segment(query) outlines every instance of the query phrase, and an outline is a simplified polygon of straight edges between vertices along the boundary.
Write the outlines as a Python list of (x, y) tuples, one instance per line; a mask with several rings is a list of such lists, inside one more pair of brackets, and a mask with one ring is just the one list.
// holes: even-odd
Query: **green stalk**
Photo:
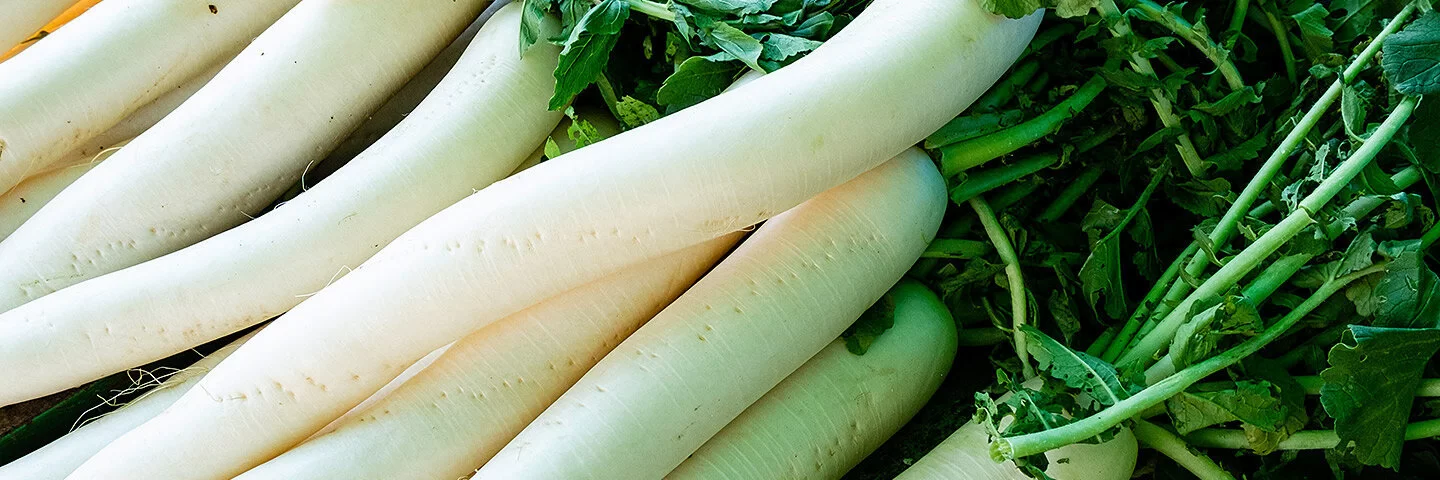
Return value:
[(1016, 352), (1022, 367), (1024, 377), (1027, 379), (1035, 377), (1035, 372), (1029, 362), (1026, 337), (1021, 329), (1026, 323), (1026, 315), (1028, 308), (1028, 300), (1018, 257), (1012, 245), (1008, 234), (1000, 224), (994, 212), (981, 196), (969, 200), (970, 205), (981, 222), (990, 240), (1004, 264), (1011, 296), (1012, 318), (1012, 330)]
[(1227, 43), (1227, 49), (1233, 48), (1235, 40), (1238, 36), (1233, 34), (1237, 34), (1241, 31), (1249, 5), (1249, 0), (1236, 0), (1229, 25), (1227, 29), (1227, 34), (1231, 34), (1231, 38)]
[[(1184, 438), (1199, 447), (1243, 450), (1252, 448), (1244, 430), (1206, 428), (1192, 432)], [(1304, 430), (1295, 433), (1278, 444), (1277, 450), (1315, 450), (1336, 448), (1339, 444), (1338, 435), (1332, 430)], [(1440, 436), (1440, 419), (1432, 419), (1408, 424), (1404, 436), (1406, 441), (1421, 440)]]
[(628, 0), (630, 10), (635, 12), (644, 14), (665, 21), (672, 22), (676, 20), (676, 12), (672, 11), (669, 7), (663, 4), (649, 0)]
[(1367, 140), (1311, 193), (1302, 200), (1298, 208), (1234, 257), (1212, 276), (1205, 281), (1166, 315), (1149, 334), (1142, 337), (1133, 348), (1120, 357), (1120, 363), (1144, 366), (1162, 349), (1170, 343), (1175, 332), (1187, 319), (1190, 308), (1196, 300), (1220, 294), (1241, 279), (1302, 230), (1314, 223), (1311, 212), (1318, 212), (1360, 173), (1408, 120), (1417, 103), (1417, 97), (1405, 97)]
[(922, 146), (927, 149), (933, 149), (954, 143), (989, 134), (1020, 123), (1025, 118), (1020, 110), (1009, 110), (1001, 112), (978, 113), (956, 117), (926, 138)]
[[(1432, 379), (1421, 379), (1417, 386), (1414, 396), (1423, 398), (1440, 397), (1440, 379), (1430, 378)], [(1305, 391), (1307, 395), (1319, 395), (1323, 382), (1322, 378), (1318, 376), (1298, 376), (1293, 378)]]
[(1440, 224), (1437, 224), (1424, 233), (1421, 239), (1421, 249), (1427, 249), (1431, 246), (1438, 240), (1440, 240)]
[(1111, 345), (1116, 335), (1115, 329), (1111, 327), (1103, 330), (1091, 344), (1090, 346), (1085, 349), (1085, 353), (1098, 358), (1109, 345)]
[(1367, 275), (1385, 271), (1387, 263), (1381, 263), (1326, 282), (1295, 309), (1256, 336), (1215, 356), (1193, 365), (1093, 415), (1063, 426), (1039, 432), (996, 439), (991, 445), (991, 456), (997, 461), (1005, 461), (1038, 454), (1089, 439), (1160, 404), (1194, 384), (1254, 354), (1292, 328), (1319, 305), (1354, 281)]
[(961, 329), (958, 333), (958, 345), (962, 347), (972, 347), (991, 346), (1005, 343), (1010, 340), (1010, 334), (1003, 330), (991, 327), (985, 328), (975, 328)]
[(1091, 165), (1081, 172), (1079, 176), (1069, 183), (1054, 200), (1045, 208), (1036, 220), (1041, 223), (1054, 222), (1074, 205), (1084, 193), (1088, 192), (1090, 188), (1099, 178), (1103, 172), (1099, 165)]
[(1059, 153), (1045, 153), (1031, 156), (1009, 164), (974, 173), (968, 175), (964, 181), (951, 189), (949, 193), (951, 200), (957, 204), (961, 204), (972, 198), (999, 187), (1050, 167), (1059, 162), (1060, 157)]
[(1067, 22), (1047, 29), (1036, 34), (1027, 47), (1016, 60), (1016, 64), (1020, 62), (1052, 43), (1063, 38), (1068, 38), (1075, 32), (1076, 28), (1073, 24)]
[(1289, 41), (1287, 30), (1274, 13), (1268, 8), (1262, 7), (1262, 15), (1276, 38), (1282, 57), (1288, 80), (1293, 84), (1298, 83), (1298, 77), (1295, 58), (1292, 47)]
[(992, 249), (989, 243), (973, 240), (946, 238), (936, 238), (922, 254), (920, 258), (965, 259), (973, 259), (990, 253)]
[(987, 135), (940, 148), (942, 172), (947, 179), (953, 177), (961, 172), (1015, 151), (1057, 131), (1065, 122), (1074, 117), (1097, 97), (1106, 88), (1106, 81), (1096, 74), (1064, 101), (1042, 114), (1019, 125)]
[[(1173, 128), (1182, 132), (1177, 136), (1175, 147), (1189, 170), (1193, 176), (1200, 177), (1205, 174), (1204, 164), (1188, 134), (1183, 131), (1181, 119), (1174, 112), (1174, 107), (1161, 88), (1152, 88), (1150, 92), (1150, 101), (1163, 125), (1167, 128)], [(1122, 14), (1113, 0), (1103, 0), (1099, 6), (1100, 13), (1111, 25), (1110, 30), (1113, 36), (1120, 38), (1134, 35), (1127, 17)], [(1159, 80), (1158, 76), (1148, 58), (1143, 57), (1138, 52), (1131, 55), (1130, 62), (1132, 69), (1142, 75)]]
[[(1354, 218), (1364, 217), (1384, 203), (1384, 198), (1373, 196), (1366, 196), (1354, 200), (1344, 208), (1345, 215)], [(1412, 165), (1391, 176), (1392, 181), (1399, 189), (1405, 189), (1418, 183), (1421, 179), (1419, 168)], [(1274, 211), (1274, 205), (1268, 201), (1251, 210), (1249, 217), (1259, 217)], [(1157, 317), (1164, 317), (1164, 313), (1158, 313), (1139, 330), (1141, 335), (1148, 334), (1154, 327), (1157, 322)], [(1328, 238), (1336, 237), (1343, 226), (1338, 220), (1326, 226)], [(1182, 253), (1176, 261), (1180, 261), (1195, 255), (1199, 248), (1199, 242), (1192, 242), (1190, 247), (1195, 249)], [(1171, 279), (1161, 278), (1155, 288), (1163, 288)], [(1135, 314), (1143, 316), (1146, 304), (1142, 303)], [(1189, 285), (1183, 285), (1184, 290), (1187, 294)], [(1104, 358), (1113, 363), (1115, 357)], [(1306, 263), (1312, 257), (1305, 257)], [(1169, 313), (1169, 308), (1165, 308), (1164, 312)], [(1153, 287), (1151, 293), (1155, 293)], [(1129, 341), (1128, 337), (1124, 340)]]
[(1142, 325), (1141, 319), (1148, 315), (1152, 307), (1162, 299), (1168, 285), (1177, 278), (1184, 264), (1183, 260), (1196, 254), (1200, 249), (1200, 243), (1192, 242), (1167, 268), (1151, 289), (1141, 301), (1115, 338), (1105, 349), (1101, 359), (1113, 363), (1127, 346)]
[(999, 82), (969, 106), (966, 110), (972, 112), (983, 112), (999, 109), (1010, 102), (1014, 97), (1016, 91), (1022, 88), (1033, 79), (1040, 70), (1040, 65), (1038, 61), (1031, 61), (1018, 64), (1006, 78)]
[(1193, 24), (1169, 10), (1150, 0), (1138, 0), (1136, 11), (1140, 12), (1146, 19), (1159, 24), (1186, 41), (1190, 43), (1211, 61), (1225, 80), (1230, 90), (1240, 90), (1244, 88), (1245, 84), (1236, 66), (1229, 58), (1229, 52), (1213, 41), (1203, 32), (1195, 28)]
[(1184, 440), (1169, 430), (1144, 420), (1136, 419), (1132, 431), (1141, 444), (1157, 451), (1173, 460), (1201, 480), (1234, 480), (1233, 476), (1217, 464), (1208, 456), (1196, 454)]

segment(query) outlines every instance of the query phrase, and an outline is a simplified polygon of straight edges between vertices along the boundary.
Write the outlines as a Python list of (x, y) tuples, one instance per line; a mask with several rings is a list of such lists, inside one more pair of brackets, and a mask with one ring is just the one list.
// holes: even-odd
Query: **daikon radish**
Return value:
[[(30, 176), (49, 167), (52, 162), (117, 123), (136, 110), (211, 67), (230, 58), (299, 0), (127, 0), (100, 3), (56, 32), (0, 64), (0, 193)], [(0, 46), (10, 47), (74, 3), (54, 0), (2, 0), (3, 23), (9, 24), (14, 13), (23, 16), (50, 4), (59, 9), (45, 9), (45, 16), (12, 41), (0, 33)]]
[[(95, 278), (0, 314), (0, 370), (13, 372), (0, 394), (0, 404), (12, 403), (67, 388), (111, 373), (157, 360), (283, 313), (351, 269), (421, 220), (511, 172), (539, 145), (563, 115), (545, 109), (558, 52), (554, 46), (541, 47), (522, 58), (517, 57), (519, 4), (505, 9), (481, 31), (458, 64), (422, 104), (385, 137), (326, 180), (272, 212), (242, 226), (159, 259)], [(136, 146), (133, 142), (71, 187), (81, 189), (90, 176), (106, 173), (102, 169)], [(15, 233), (19, 236), (35, 219)]]
[(320, 478), (446, 479), (463, 477), (479, 467), (622, 340), (696, 281), (740, 236), (735, 234), (641, 264), (548, 300), (484, 328), (457, 342), (435, 361), (381, 401), (351, 417), (349, 421), (238, 477), (242, 480)]
[(159, 478), (185, 478), (184, 468), (219, 472), (295, 443), (359, 403), (427, 353), (507, 315), (621, 269), (753, 225), (878, 166), (939, 128), (990, 86), (1024, 48), (1041, 16), (1011, 21), (985, 12), (976, 0), (877, 0), (836, 36), (803, 59), (755, 81), (690, 108), (529, 169), (485, 189), (417, 225), (362, 266), (288, 312), (222, 364), (165, 413), (114, 442), (78, 471), (76, 479), (160, 472)]
[(933, 237), (946, 207), (944, 183), (928, 156), (913, 149), (867, 174), (826, 192), (769, 221), (683, 296), (615, 349), (480, 470), (476, 479), (509, 479), (658, 478), (671, 471), (724, 426), (835, 339), (905, 273)]
[[(0, 245), (0, 310), (8, 309), (75, 283), (163, 255), (225, 230), (252, 217), (294, 183), (308, 164), (319, 159), (475, 19), (488, 0), (413, 3), (382, 0), (306, 0), (278, 20), (189, 100), (50, 203)], [(0, 67), (25, 58), (48, 42), (43, 42)], [(219, 16), (226, 15), (226, 4), (219, 6)]]
[(160, 385), (120, 408), (90, 422), (47, 445), (13, 462), (0, 467), (0, 480), (62, 480), (88, 458), (119, 436), (157, 415), (176, 400), (187, 390), (197, 384), (202, 376), (251, 337), (251, 333), (225, 346), (186, 368), (168, 376)]
[(946, 306), (924, 286), (906, 279), (887, 293), (894, 306), (894, 326), (879, 336), (864, 355), (854, 355), (841, 339), (832, 342), (710, 439), (666, 478), (715, 480), (724, 479), (838, 479), (888, 439), (918, 411), (936, 391), (953, 363), (957, 345), (956, 326)]

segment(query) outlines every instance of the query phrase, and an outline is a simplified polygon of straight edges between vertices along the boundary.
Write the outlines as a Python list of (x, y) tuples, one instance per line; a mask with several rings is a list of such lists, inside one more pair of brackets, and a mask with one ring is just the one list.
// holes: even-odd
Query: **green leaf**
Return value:
[(1326, 25), (1326, 20), (1329, 14), (1325, 7), (1319, 4), (1311, 4), (1309, 8), (1290, 16), (1299, 27), (1301, 34), (1302, 46), (1308, 57), (1314, 58), (1322, 54), (1333, 52), (1334, 47), (1332, 39), (1334, 33)]
[(1246, 86), (1245, 88), (1230, 93), (1216, 102), (1205, 102), (1197, 105), (1193, 108), (1215, 116), (1224, 116), (1243, 106), (1253, 104), (1259, 103), (1261, 99), (1255, 87), (1251, 86)]
[(1124, 318), (1128, 310), (1122, 274), (1124, 264), (1119, 243), (1122, 236), (1109, 234), (1117, 227), (1124, 217), (1124, 212), (1113, 206), (1097, 199), (1082, 221), (1081, 227), (1089, 236), (1091, 244), (1091, 252), (1082, 265), (1078, 275), (1081, 281), (1082, 291), (1088, 305), (1094, 308), (1104, 294), (1104, 312), (1111, 318)]
[(1233, 421), (1240, 421), (1265, 431), (1278, 431), (1283, 427), (1288, 413), (1282, 406), (1277, 390), (1267, 381), (1237, 381), (1233, 388), (1212, 391), (1184, 392), (1168, 400), (1166, 404), (1178, 433), (1184, 435), (1199, 429)]
[(808, 17), (793, 30), (789, 32), (789, 35), (816, 40), (823, 40), (829, 38), (830, 34), (834, 28), (836, 19), (833, 15), (828, 12), (821, 12), (821, 13)]
[(1073, 336), (1081, 330), (1080, 320), (1069, 297), (1063, 290), (1058, 289), (1053, 291), (1047, 302), (1052, 317), (1067, 345), (1072, 344)]
[(1352, 325), (1345, 331), (1341, 342), (1331, 349), (1329, 355), (1330, 367), (1321, 372), (1322, 384), (1320, 400), (1327, 413), (1335, 420), (1335, 430), (1340, 439), (1341, 450), (1351, 451), (1362, 464), (1398, 468), (1404, 441), (1404, 431), (1411, 412), (1413, 396), (1425, 365), (1440, 347), (1440, 330), (1386, 328)]
[(1423, 98), (1412, 115), (1408, 135), (1409, 143), (1413, 148), (1418, 165), (1430, 173), (1440, 173), (1440, 98)]
[(626, 128), (635, 128), (651, 122), (658, 119), (660, 115), (656, 107), (630, 96), (624, 96), (615, 103), (615, 108), (617, 117)]
[(812, 51), (821, 45), (821, 42), (800, 37), (776, 33), (765, 35), (762, 45), (763, 49), (761, 58), (775, 62), (783, 62), (804, 53)]
[(1260, 315), (1251, 299), (1240, 296), (1227, 296), (1223, 300), (1201, 303), (1197, 302), (1192, 319), (1177, 330), (1169, 353), (1177, 369), (1184, 368), (1209, 358), (1210, 354), (1217, 348), (1224, 337), (1235, 335), (1254, 336), (1263, 327)]
[(553, 159), (562, 155), (562, 152), (558, 144), (553, 137), (547, 136), (544, 146), (544, 155), (546, 159)]
[(665, 79), (663, 86), (657, 91), (657, 101), (671, 111), (685, 108), (715, 96), (722, 92), (732, 83), (744, 66), (736, 62), (715, 61), (709, 57), (690, 57), (683, 62), (672, 75)]
[(1069, 387), (1079, 389), (1088, 395), (1089, 400), (1107, 406), (1129, 397), (1133, 392), (1131, 383), (1122, 379), (1114, 366), (1100, 359), (1066, 347), (1032, 326), (1026, 325), (1021, 328), (1029, 341), (1027, 350), (1036, 361), (1039, 368), (1054, 378), (1062, 381)]
[(841, 337), (844, 341), (848, 351), (856, 355), (864, 355), (875, 340), (886, 331), (894, 326), (895, 303), (892, 295), (887, 293), (861, 315), (858, 320), (842, 333)]
[(552, 0), (524, 0), (520, 30), (520, 51), (521, 55), (539, 40), (544, 17), (552, 4)]
[(1365, 122), (1366, 116), (1376, 91), (1365, 82), (1361, 81), (1354, 84), (1346, 85), (1342, 92), (1341, 106), (1342, 120), (1347, 133), (1352, 137), (1360, 138), (1365, 132), (1366, 128)]
[(1065, 18), (1084, 16), (1094, 9), (1099, 8), (1100, 0), (981, 0), (981, 6), (992, 13), (1016, 19), (1022, 18), (1042, 8), (1054, 8), (1060, 17)]
[(618, 38), (619, 32), (630, 12), (627, 0), (603, 0), (581, 17), (565, 42), (555, 71), (556, 87), (548, 108), (557, 110), (566, 105), (578, 94), (596, 80), (605, 67)]
[(707, 43), (738, 59), (751, 69), (764, 71), (757, 62), (764, 50), (761, 42), (748, 34), (726, 23), (717, 23), (708, 33)]
[(1393, 258), (1375, 287), (1374, 325), (1382, 327), (1417, 328), (1438, 328), (1440, 324), (1440, 277), (1423, 263), (1419, 240), (1397, 244), (1388, 241), (1380, 250), (1381, 254)]
[(1387, 77), (1395, 89), (1406, 95), (1426, 95), (1440, 91), (1440, 13), (1429, 11), (1409, 25), (1389, 37), (1383, 45), (1382, 66)]

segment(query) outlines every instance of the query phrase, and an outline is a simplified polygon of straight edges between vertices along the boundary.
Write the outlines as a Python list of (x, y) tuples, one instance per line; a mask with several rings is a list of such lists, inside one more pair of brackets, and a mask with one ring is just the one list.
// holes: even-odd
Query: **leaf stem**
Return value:
[(1090, 188), (1099, 178), (1103, 172), (1100, 165), (1090, 165), (1068, 184), (1061, 192), (1042, 212), (1035, 220), (1040, 223), (1047, 223), (1056, 221), (1077, 202), (1082, 195), (1087, 192)]
[(1087, 106), (1106, 88), (1106, 82), (1101, 76), (1094, 75), (1068, 98), (1039, 116), (1012, 127), (987, 135), (953, 144), (940, 148), (942, 172), (946, 178), (951, 178), (963, 171), (1008, 154), (1053, 133)]
[(1040, 70), (1040, 62), (1032, 60), (1017, 65), (1006, 78), (1000, 81), (979, 98), (966, 110), (970, 112), (986, 112), (999, 109), (1010, 102), (1014, 97), (1016, 91), (1021, 89), (1033, 79)]
[(1170, 343), (1175, 332), (1188, 318), (1190, 308), (1198, 299), (1218, 295), (1239, 281), (1266, 258), (1305, 228), (1314, 223), (1312, 212), (1318, 212), (1361, 172), (1408, 120), (1418, 101), (1417, 97), (1405, 97), (1372, 134), (1313, 191), (1301, 201), (1298, 208), (1234, 257), (1171, 310), (1148, 335), (1141, 337), (1134, 347), (1119, 358), (1120, 364), (1136, 364), (1143, 367), (1154, 358), (1153, 356)]
[[(1421, 379), (1417, 385), (1414, 397), (1440, 397), (1440, 379), (1432, 378), (1430, 379)], [(1302, 387), (1308, 395), (1319, 395), (1323, 380), (1318, 376), (1298, 376), (1293, 377)]]
[(1176, 462), (1201, 480), (1234, 480), (1233, 476), (1217, 464), (1208, 456), (1194, 452), (1184, 439), (1167, 429), (1144, 420), (1136, 418), (1132, 431), (1141, 444), (1157, 451)]
[(1159, 24), (1189, 42), (1213, 63), (1231, 90), (1240, 90), (1244, 88), (1245, 84), (1236, 65), (1230, 59), (1230, 52), (1209, 38), (1209, 36), (1189, 22), (1172, 11), (1150, 0), (1136, 0), (1137, 9), (1146, 19)]
[(1440, 240), (1440, 224), (1433, 226), (1422, 235), (1421, 242), (1421, 250), (1427, 249), (1431, 246), (1438, 240)]
[(962, 347), (971, 347), (990, 346), (1005, 343), (1010, 339), (1010, 334), (1004, 330), (987, 326), (986, 328), (973, 328), (961, 329), (958, 333), (958, 345)]
[[(1163, 126), (1181, 131), (1176, 138), (1175, 147), (1192, 176), (1201, 177), (1205, 175), (1205, 165), (1188, 134), (1183, 129), (1181, 119), (1175, 114), (1173, 105), (1162, 89), (1153, 87), (1149, 93), (1151, 103)], [(1120, 11), (1113, 0), (1103, 0), (1098, 7), (1101, 14), (1110, 25), (1111, 34), (1119, 39), (1134, 35), (1128, 20)], [(1139, 74), (1159, 80), (1153, 67), (1148, 59), (1136, 52), (1131, 54), (1130, 65)]]
[(1192, 242), (1165, 270), (1155, 284), (1141, 301), (1115, 338), (1105, 350), (1101, 358), (1108, 362), (1114, 362), (1128, 345), (1131, 340), (1142, 325), (1141, 319), (1148, 315), (1154, 305), (1161, 301), (1166, 291), (1166, 287), (1178, 277), (1184, 265), (1184, 260), (1192, 257), (1200, 250), (1200, 243)]
[(1015, 349), (1022, 367), (1024, 377), (1028, 379), (1035, 377), (1035, 372), (1030, 364), (1027, 347), (1027, 337), (1022, 330), (1026, 323), (1026, 315), (1028, 308), (1028, 298), (1018, 257), (1006, 232), (988, 203), (980, 195), (967, 200), (981, 222), (990, 240), (1004, 264), (1010, 290), (1012, 314), (1012, 325)]
[(1367, 275), (1384, 271), (1389, 263), (1380, 263), (1344, 276), (1327, 281), (1292, 311), (1256, 336), (1215, 356), (1195, 364), (1093, 415), (1066, 425), (1044, 431), (997, 439), (991, 443), (991, 458), (1001, 461), (1034, 455), (1092, 438), (1166, 400), (1205, 378), (1226, 368), (1255, 353), (1285, 333), (1326, 300), (1352, 282)]
[(1261, 10), (1265, 20), (1267, 22), (1275, 37), (1281, 53), (1283, 63), (1286, 71), (1287, 79), (1293, 84), (1298, 83), (1297, 63), (1292, 46), (1289, 41), (1287, 29), (1271, 9), (1262, 7)]
[(676, 20), (676, 12), (672, 11), (667, 5), (650, 0), (627, 0), (631, 11), (644, 14), (662, 20), (672, 22)]
[(977, 196), (1024, 177), (1033, 174), (1056, 164), (1060, 158), (1059, 153), (1043, 153), (1035, 155), (1001, 166), (970, 174), (958, 185), (952, 188), (949, 193), (952, 201), (957, 204), (961, 204)]
[[(1232, 429), (1207, 428), (1194, 431), (1184, 438), (1199, 447), (1230, 449), (1249, 449), (1251, 446), (1244, 431)], [(1311, 450), (1336, 448), (1339, 444), (1338, 435), (1332, 430), (1303, 430), (1278, 443), (1277, 450)], [(1431, 419), (1408, 424), (1405, 429), (1404, 440), (1409, 441), (1425, 439), (1440, 436), (1440, 419)]]

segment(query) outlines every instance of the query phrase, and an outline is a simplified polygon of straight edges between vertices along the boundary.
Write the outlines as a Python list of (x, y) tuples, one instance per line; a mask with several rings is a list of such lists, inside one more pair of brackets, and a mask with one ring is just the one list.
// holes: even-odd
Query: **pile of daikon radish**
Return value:
[[(0, 0), (0, 45), (20, 45), (0, 65), (0, 345), (0, 406), (27, 401), (156, 361), (238, 332), (253, 330), (127, 405), (0, 469), (0, 479), (609, 478), (839, 478), (901, 427), (937, 389), (956, 355), (955, 322), (933, 292), (902, 277), (934, 236), (947, 206), (944, 182), (931, 159), (912, 147), (988, 89), (1031, 39), (1041, 15), (1013, 21), (985, 13), (978, 0), (876, 0), (839, 34), (808, 56), (771, 74), (748, 74), (718, 97), (611, 136), (539, 163), (543, 146), (567, 115), (548, 109), (560, 47), (543, 42), (519, 52), (520, 4), (492, 5), (490, 1), (279, 0)], [(1017, 468), (991, 461), (983, 428), (972, 423), (916, 465), (903, 478), (1022, 478)], [(1053, 474), (1073, 478), (1128, 478), (1136, 454), (1133, 438), (1051, 451)], [(894, 325), (862, 355), (851, 354), (836, 337), (882, 297), (893, 306)]]

